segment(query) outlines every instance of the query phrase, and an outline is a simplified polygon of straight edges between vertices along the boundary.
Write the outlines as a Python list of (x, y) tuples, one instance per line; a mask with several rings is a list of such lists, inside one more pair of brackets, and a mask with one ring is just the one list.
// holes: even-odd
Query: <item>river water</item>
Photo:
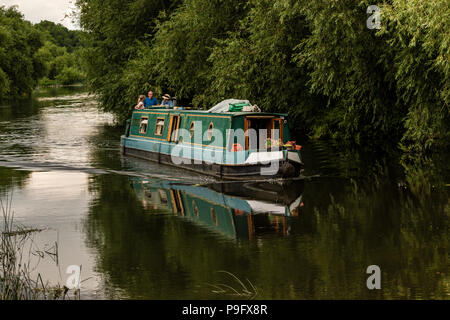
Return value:
[[(120, 155), (119, 142), (123, 128), (116, 126), (112, 115), (98, 111), (95, 99), (79, 87), (37, 90), (32, 99), (0, 106), (0, 200), (11, 196), (16, 225), (41, 230), (32, 234), (33, 245), (29, 251), (43, 253), (30, 255), (35, 272), (50, 284), (67, 284), (69, 266), (81, 266), (81, 299), (429, 299), (450, 299), (450, 157), (448, 153), (421, 159), (402, 158), (392, 152), (350, 151), (337, 144), (302, 141), (306, 180), (283, 186), (273, 184), (221, 183), (210, 178)], [(378, 265), (381, 272), (381, 289), (369, 290), (366, 283), (371, 274), (365, 272), (370, 265)]]

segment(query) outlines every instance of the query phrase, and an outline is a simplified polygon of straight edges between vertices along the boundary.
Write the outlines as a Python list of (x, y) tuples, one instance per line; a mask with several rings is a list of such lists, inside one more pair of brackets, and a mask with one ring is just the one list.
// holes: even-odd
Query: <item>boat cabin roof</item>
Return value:
[(151, 113), (153, 111), (173, 113), (180, 114), (191, 114), (193, 115), (198, 114), (215, 116), (218, 115), (227, 115), (231, 117), (250, 116), (281, 116), (286, 117), (289, 115), (285, 113), (278, 113), (256, 112), (230, 112), (212, 113), (205, 110), (197, 110), (175, 109), (168, 109), (160, 107), (155, 107), (147, 109), (136, 110), (133, 112), (140, 113), (147, 112)]

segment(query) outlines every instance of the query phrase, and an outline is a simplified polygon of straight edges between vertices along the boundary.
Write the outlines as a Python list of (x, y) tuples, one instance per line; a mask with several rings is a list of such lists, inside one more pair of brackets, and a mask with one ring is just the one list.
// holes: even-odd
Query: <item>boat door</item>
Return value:
[[(251, 135), (246, 133), (245, 140), (245, 150), (254, 149), (256, 148), (258, 150), (266, 148), (266, 138), (272, 138), (273, 133), (273, 129), (279, 129), (280, 125), (282, 129), (282, 119), (276, 118), (273, 116), (249, 116), (245, 117), (244, 124), (244, 133), (251, 129), (255, 130), (256, 134), (256, 141), (250, 141)], [(280, 138), (282, 137), (282, 133), (280, 129)]]
[[(271, 129), (272, 127), (271, 134), (271, 138), (275, 140), (277, 139), (283, 141), (283, 131), (284, 119), (280, 118), (274, 118), (273, 120), (272, 118), (272, 122)], [(278, 129), (278, 135), (277, 133), (276, 129), (277, 131)]]
[(172, 142), (177, 142), (178, 140), (178, 132), (180, 124), (180, 115), (173, 114), (175, 115), (171, 115), (170, 120), (169, 128), (168, 132), (167, 141)]

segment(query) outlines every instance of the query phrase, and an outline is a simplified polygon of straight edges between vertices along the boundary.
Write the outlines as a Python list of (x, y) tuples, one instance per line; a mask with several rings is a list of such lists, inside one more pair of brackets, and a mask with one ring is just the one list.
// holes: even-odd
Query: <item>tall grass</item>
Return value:
[(26, 229), (23, 227), (15, 225), (14, 220), (14, 213), (11, 208), (12, 202), (12, 198), (7, 196), (5, 200), (0, 199), (1, 222), (0, 223), (0, 300), (29, 300), (64, 299), (68, 298), (68, 288), (59, 286), (53, 287), (45, 284), (40, 274), (34, 277), (32, 276), (34, 269), (31, 263), (31, 256), (36, 254), (31, 247), (33, 242), (32, 235), (43, 230), (35, 229)]
[(211, 284), (209, 283), (207, 284), (213, 288), (212, 293), (219, 294), (227, 296), (232, 296), (237, 297), (241, 299), (247, 299), (252, 300), (256, 298), (259, 293), (256, 287), (252, 283), (249, 279), (246, 279), (247, 285), (231, 272), (221, 270), (216, 272), (230, 276), (233, 281), (232, 285), (223, 283)]

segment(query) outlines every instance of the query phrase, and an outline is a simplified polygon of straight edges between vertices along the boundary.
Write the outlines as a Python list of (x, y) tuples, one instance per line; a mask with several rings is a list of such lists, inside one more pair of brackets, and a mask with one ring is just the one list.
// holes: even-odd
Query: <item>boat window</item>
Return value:
[(162, 136), (164, 128), (164, 118), (157, 118), (155, 131), (155, 135)]
[(208, 135), (208, 140), (212, 140), (213, 134), (213, 130), (214, 126), (212, 122), (209, 125), (208, 130), (207, 137)]
[(189, 133), (190, 131), (190, 135), (191, 139), (194, 135), (195, 128), (193, 127), (195, 127), (194, 123), (195, 125), (194, 121), (192, 121), (190, 126)]
[(148, 123), (148, 117), (142, 117), (141, 119), (139, 133), (141, 134), (145, 134), (147, 133)]

